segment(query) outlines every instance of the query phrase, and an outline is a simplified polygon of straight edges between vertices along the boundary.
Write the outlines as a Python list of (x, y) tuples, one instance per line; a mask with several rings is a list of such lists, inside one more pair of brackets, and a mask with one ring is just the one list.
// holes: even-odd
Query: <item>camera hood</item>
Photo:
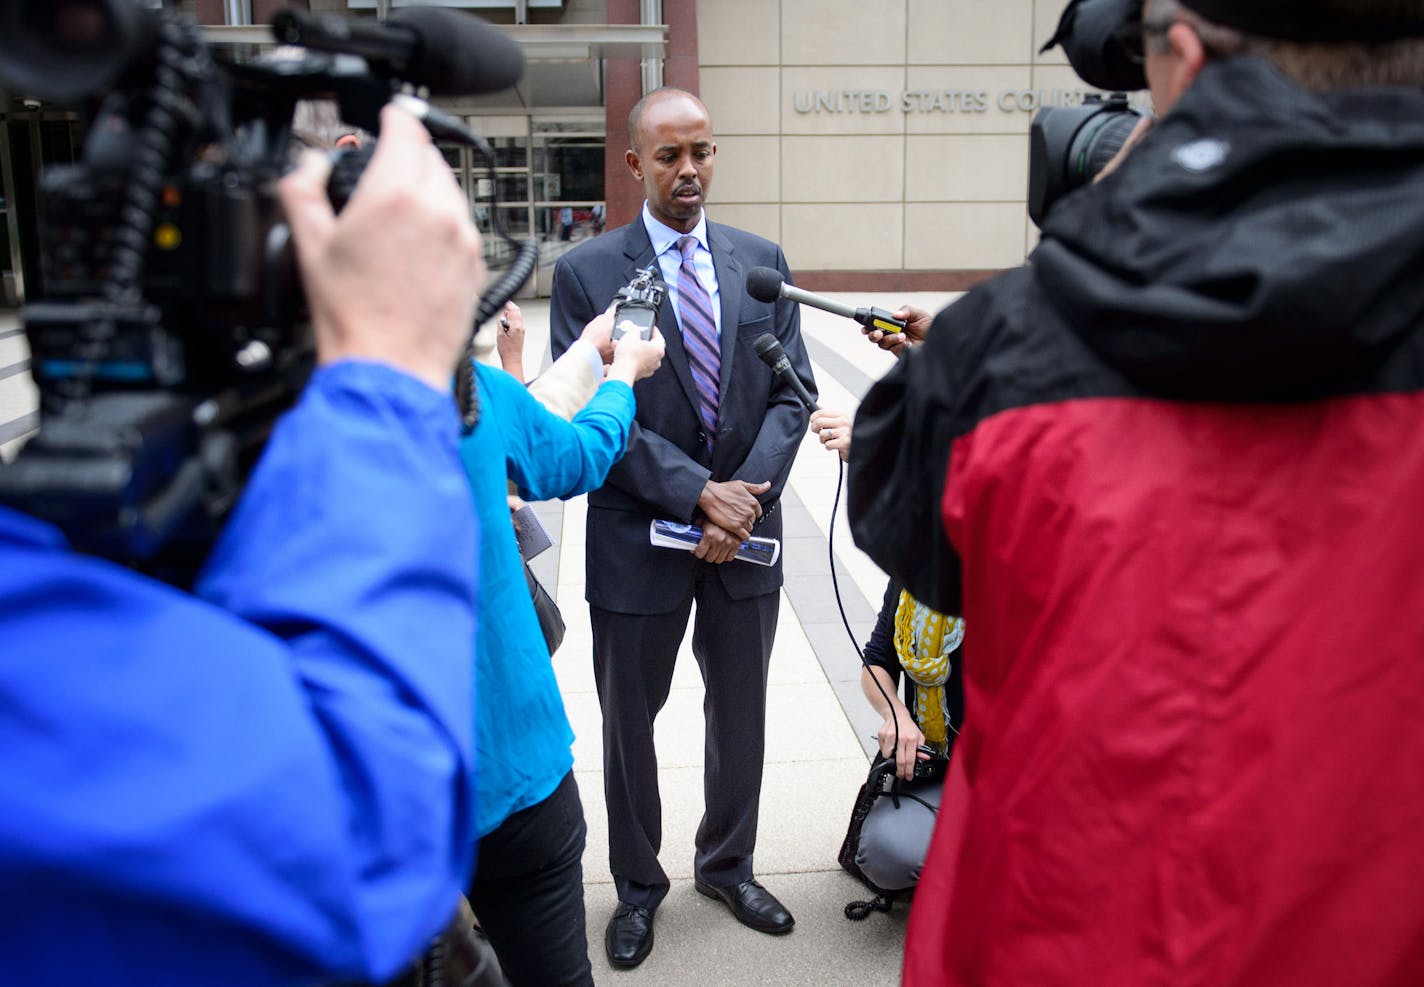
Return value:
[(1060, 45), (1077, 75), (1093, 87), (1108, 91), (1133, 91), (1148, 88), (1142, 65), (1132, 58), (1124, 42), (1125, 33), (1137, 30), (1141, 20), (1143, 0), (1072, 0), (1064, 10), (1054, 34), (1044, 45), (1041, 53)]

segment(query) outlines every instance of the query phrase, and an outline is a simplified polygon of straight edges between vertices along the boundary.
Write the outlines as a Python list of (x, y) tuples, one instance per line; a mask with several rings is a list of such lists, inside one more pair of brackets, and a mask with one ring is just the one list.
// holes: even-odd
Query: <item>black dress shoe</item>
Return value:
[(607, 957), (611, 965), (620, 968), (632, 968), (638, 966), (650, 954), (653, 944), (653, 912), (649, 909), (620, 901), (607, 927), (605, 935), (605, 945)]
[(785, 934), (794, 927), (794, 919), (786, 908), (766, 889), (753, 879), (734, 886), (726, 887), (713, 886), (700, 880), (694, 882), (696, 890), (707, 897), (719, 899), (727, 905), (736, 919), (752, 929), (771, 934)]

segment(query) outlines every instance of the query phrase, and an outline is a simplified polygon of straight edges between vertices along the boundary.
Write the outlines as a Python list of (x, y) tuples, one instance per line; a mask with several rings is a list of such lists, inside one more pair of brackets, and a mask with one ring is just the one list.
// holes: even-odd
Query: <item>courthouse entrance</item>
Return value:
[[(664, 55), (667, 28), (660, 24), (522, 23), (500, 25), (520, 44), (528, 60), (524, 77), (514, 89), (485, 96), (436, 99), (441, 108), (467, 119), (495, 148), (499, 214), (515, 238), (535, 237), (540, 243), (539, 264), (524, 293), (547, 295), (554, 262), (571, 246), (604, 228), (605, 58), (656, 60)], [(35, 199), (39, 169), (45, 165), (72, 162), (79, 154), (81, 136), (76, 114), (17, 94), (0, 92), (0, 308), (42, 292)], [(509, 248), (494, 234), (485, 164), (469, 149), (450, 146), (441, 148), (470, 200), (471, 210), (487, 243), (487, 262), (496, 270), (508, 262)], [(241, 60), (271, 47), (271, 33), (263, 26), (205, 24), (208, 40), (218, 46), (234, 46), (234, 56)], [(506, 5), (490, 0), (434, 0), (440, 6), (495, 8)], [(545, 4), (531, 1), (530, 6), (555, 8), (571, 17), (588, 11), (568, 0)], [(372, 1), (350, 0), (349, 9), (372, 7)], [(408, 5), (404, 0), (390, 0), (391, 9)]]
[(0, 307), (13, 307), (23, 298), (27, 284), (34, 288), (40, 284), (37, 214), (37, 193), (40, 170), (51, 165), (72, 163), (80, 156), (82, 135), (76, 114), (67, 111), (25, 105), (13, 100), (12, 107), (20, 107), (0, 114)]
[[(467, 117), (467, 122), (488, 140), (495, 151), (497, 204), (493, 207), (511, 235), (521, 240), (532, 236), (539, 244), (539, 263), (520, 296), (549, 295), (553, 266), (559, 256), (579, 242), (602, 231), (604, 211), (604, 121), (601, 111), (565, 111), (549, 114)], [(495, 232), (490, 199), (490, 182), (483, 158), (470, 150), (446, 145), (442, 149), (469, 200), (478, 227), (485, 242), (486, 260), (492, 269), (502, 268), (511, 258), (511, 250)]]
[[(532, 236), (540, 243), (539, 265), (521, 293), (523, 297), (548, 294), (553, 264), (569, 247), (601, 230), (604, 211), (604, 123), (602, 109), (516, 116), (469, 117), (468, 122), (487, 138), (495, 151), (499, 214), (516, 240)], [(76, 114), (56, 109), (37, 109), (0, 115), (0, 307), (14, 307), (24, 298), (27, 285), (31, 294), (42, 290), (37, 220), (39, 171), (47, 166), (74, 163), (81, 154), (83, 134)], [(487, 263), (496, 270), (510, 261), (511, 250), (494, 231), (489, 203), (490, 182), (484, 160), (471, 149), (446, 144), (441, 148), (468, 199), (485, 244)]]

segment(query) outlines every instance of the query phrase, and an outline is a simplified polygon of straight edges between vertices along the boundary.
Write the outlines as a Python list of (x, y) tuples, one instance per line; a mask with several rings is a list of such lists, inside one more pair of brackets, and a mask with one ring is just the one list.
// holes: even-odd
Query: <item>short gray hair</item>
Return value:
[[(1253, 55), (1269, 61), (1288, 78), (1305, 88), (1318, 91), (1348, 88), (1389, 86), (1424, 87), (1424, 38), (1411, 38), (1382, 42), (1298, 42), (1258, 36), (1208, 21), (1177, 0), (1145, 0), (1144, 21), (1182, 21), (1191, 26), (1213, 57), (1224, 58), (1240, 55)], [(1161, 37), (1152, 37), (1146, 42), (1160, 52), (1166, 43)]]

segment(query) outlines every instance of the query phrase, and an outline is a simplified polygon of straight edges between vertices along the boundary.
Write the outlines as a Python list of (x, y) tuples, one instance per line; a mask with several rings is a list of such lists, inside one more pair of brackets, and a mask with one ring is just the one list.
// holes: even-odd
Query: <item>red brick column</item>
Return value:
[(683, 89), (700, 96), (699, 79), (697, 17), (697, 0), (663, 0), (663, 18), (668, 28), (668, 46), (663, 75), (665, 85)]
[(306, 9), (310, 8), (308, 0), (252, 0), (252, 24), (257, 25), (269, 25), (274, 14), (279, 10), (290, 5)]
[[(274, 12), (286, 6), (295, 6), (310, 9), (309, 0), (252, 0), (252, 25), (261, 26), (270, 24)], [(227, 22), (224, 0), (195, 0), (194, 14), (198, 23), (208, 25), (223, 25)]]
[[(607, 58), (605, 69), (605, 118), (606, 124), (605, 175), (606, 223), (609, 229), (627, 224), (637, 215), (643, 198), (641, 185), (630, 174), (624, 161), (627, 148), (626, 121), (628, 112), (641, 95), (641, 67), (638, 59), (629, 57)], [(636, 25), (640, 22), (640, 6), (638, 0), (607, 0), (608, 24)]]
[[(631, 222), (638, 214), (643, 200), (642, 186), (628, 171), (624, 155), (628, 147), (626, 128), (627, 113), (641, 96), (641, 64), (637, 58), (608, 58), (605, 72), (605, 119), (606, 123), (605, 188), (607, 226), (611, 228)], [(663, 17), (669, 32), (668, 47), (664, 64), (664, 84), (699, 93), (696, 0), (663, 0)], [(640, 24), (640, 5), (638, 0), (608, 0), (608, 24)]]

